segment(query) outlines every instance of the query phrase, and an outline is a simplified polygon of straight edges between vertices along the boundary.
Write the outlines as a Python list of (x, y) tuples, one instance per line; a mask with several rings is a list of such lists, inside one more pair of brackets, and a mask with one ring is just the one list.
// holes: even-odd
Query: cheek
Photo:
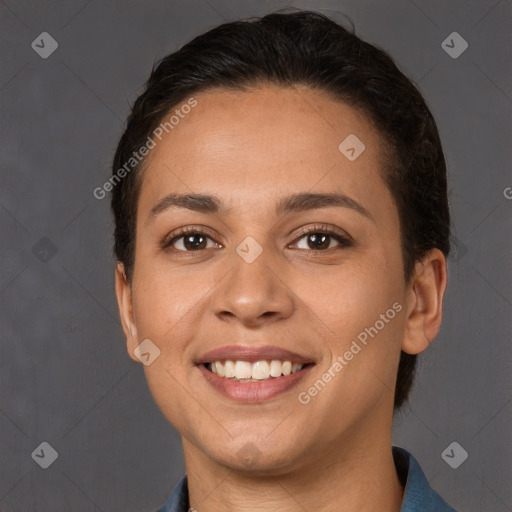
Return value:
[(386, 269), (379, 259), (371, 260), (367, 258), (358, 260), (354, 260), (315, 275), (309, 274), (303, 276), (302, 283), (297, 292), (298, 296), (305, 299), (315, 315), (325, 323), (325, 327), (333, 331), (333, 334), (343, 337), (354, 334), (355, 330), (365, 328), (369, 323), (373, 324), (398, 298), (399, 290), (394, 281), (392, 269)]
[(403, 316), (404, 306), (401, 302), (401, 297), (394, 282), (373, 271), (362, 274), (348, 273), (344, 275), (332, 276), (322, 294), (318, 294), (315, 304), (311, 306), (324, 329), (320, 342), (329, 344), (330, 360), (327, 360), (323, 368), (325, 379), (331, 382), (318, 400), (317, 406), (331, 412), (334, 417), (345, 417), (348, 411), (370, 411), (376, 402), (382, 399), (392, 401), (394, 385), (400, 353), (400, 346), (404, 327)]
[(333, 363), (339, 355), (345, 359), (348, 372), (343, 369), (343, 374), (350, 374), (351, 385), (362, 388), (366, 387), (368, 376), (374, 376), (391, 386), (395, 376), (404, 326), (403, 317), (404, 306), (402, 302), (403, 290), (399, 265), (389, 265), (384, 254), (376, 254), (375, 257), (355, 259), (349, 264), (339, 266), (327, 275), (308, 276), (304, 280), (298, 295), (302, 298), (312, 312), (311, 318), (318, 326), (317, 331), (321, 338), (319, 342), (328, 343)]
[(145, 268), (140, 271), (136, 277), (133, 296), (134, 312), (139, 338), (151, 338), (162, 350), (169, 349), (172, 344), (173, 353), (178, 348), (180, 341), (186, 333), (187, 327), (190, 323), (189, 319), (200, 306), (204, 291), (194, 279), (180, 279), (179, 273), (157, 268), (157, 266), (148, 264)]
[(139, 340), (148, 338), (160, 349), (160, 355), (152, 364), (144, 367), (145, 376), (154, 400), (170, 422), (180, 431), (184, 431), (193, 419), (189, 417), (187, 404), (190, 398), (186, 383), (189, 369), (190, 359), (187, 346), (197, 330), (197, 320), (204, 303), (205, 290), (196, 278), (186, 279), (180, 278), (179, 272), (168, 271), (162, 272), (154, 265), (147, 265), (147, 268), (140, 271), (134, 284), (133, 304), (138, 336)]

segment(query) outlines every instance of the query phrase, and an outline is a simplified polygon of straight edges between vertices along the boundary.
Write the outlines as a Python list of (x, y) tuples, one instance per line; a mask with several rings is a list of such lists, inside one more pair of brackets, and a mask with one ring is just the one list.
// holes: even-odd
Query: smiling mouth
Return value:
[(220, 377), (236, 382), (244, 383), (261, 382), (278, 379), (298, 372), (305, 368), (313, 365), (314, 363), (299, 364), (286, 360), (262, 360), (253, 362), (240, 360), (227, 360), (223, 361), (206, 362), (202, 364), (206, 369)]

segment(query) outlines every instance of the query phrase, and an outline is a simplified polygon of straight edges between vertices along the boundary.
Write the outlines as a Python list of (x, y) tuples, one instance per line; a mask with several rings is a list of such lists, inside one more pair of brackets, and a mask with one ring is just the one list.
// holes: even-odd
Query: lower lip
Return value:
[(273, 378), (260, 382), (238, 382), (227, 378), (221, 377), (210, 371), (201, 363), (198, 367), (200, 371), (209, 383), (216, 389), (225, 396), (235, 401), (246, 403), (255, 403), (269, 400), (289, 390), (300, 382), (314, 365), (308, 365), (297, 372), (289, 375)]

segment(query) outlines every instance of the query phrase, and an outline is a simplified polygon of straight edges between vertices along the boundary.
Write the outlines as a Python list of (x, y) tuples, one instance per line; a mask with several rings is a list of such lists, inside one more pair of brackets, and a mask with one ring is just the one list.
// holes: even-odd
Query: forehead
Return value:
[[(360, 111), (334, 99), (325, 92), (297, 86), (288, 88), (267, 86), (244, 91), (211, 90), (194, 95), (196, 105), (191, 109), (184, 109), (177, 123), (158, 140), (148, 156), (139, 199), (139, 209), (148, 210), (163, 195), (170, 192), (213, 192), (235, 202), (241, 197), (259, 203), (267, 201), (279, 192), (318, 189), (351, 193), (356, 199), (365, 196), (370, 203), (382, 193), (383, 143), (379, 134)], [(178, 104), (164, 121), (178, 109)]]

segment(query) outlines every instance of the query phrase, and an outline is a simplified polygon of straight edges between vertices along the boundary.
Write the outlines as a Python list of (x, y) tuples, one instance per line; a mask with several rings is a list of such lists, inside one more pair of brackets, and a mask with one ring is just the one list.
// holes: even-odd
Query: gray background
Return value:
[[(462, 511), (504, 512), (512, 509), (511, 290), (511, 233), (512, 203), (503, 192), (512, 185), (511, 162), (512, 65), (511, 60), (511, 2), (506, 0), (454, 1), (233, 1), (39, 1), (1, 1), (1, 143), (2, 182), (0, 205), (2, 263), (0, 285), (1, 312), (0, 505), (1, 511), (155, 511), (185, 471), (179, 435), (170, 427), (153, 402), (140, 367), (127, 356), (115, 302), (109, 201), (94, 199), (92, 189), (103, 184), (131, 102), (139, 94), (155, 60), (165, 56), (196, 35), (224, 21), (266, 13), (287, 6), (344, 11), (354, 20), (357, 34), (391, 52), (403, 70), (420, 86), (437, 120), (448, 161), (450, 196), (456, 246), (449, 262), (449, 281), (442, 332), (422, 357), (411, 401), (396, 418), (394, 442), (410, 450), (419, 460), (430, 482), (447, 501)], [(470, 46), (457, 60), (450, 57), (440, 45), (453, 30), (461, 34)], [(43, 440), (51, 444), (59, 458), (47, 469), (40, 468), (30, 455)], [(57, 51), (44, 60), (30, 46), (44, 30), (59, 42)], [(440, 455), (455, 440), (469, 453), (467, 461), (453, 470)], [(341, 13), (324, 11), (343, 23)]]

